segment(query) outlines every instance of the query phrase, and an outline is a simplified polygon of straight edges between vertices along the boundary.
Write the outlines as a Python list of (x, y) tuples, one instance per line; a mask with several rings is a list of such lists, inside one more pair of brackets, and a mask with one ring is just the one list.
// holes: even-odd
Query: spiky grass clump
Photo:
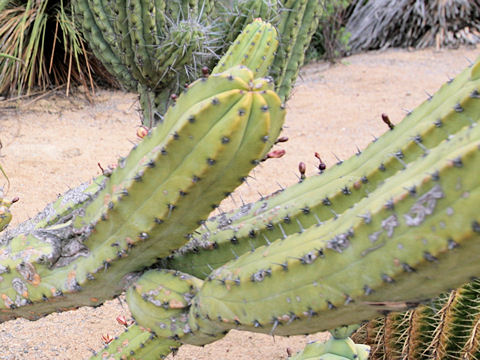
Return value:
[(93, 60), (88, 51), (79, 29), (74, 20), (73, 6), (69, 0), (48, 0), (44, 1), (34, 0), (14, 0), (8, 1), (2, 0), (0, 4), (0, 63), (0, 95), (7, 96), (30, 94), (34, 88), (43, 91), (53, 87), (65, 86), (67, 95), (71, 85), (81, 85), (93, 87), (94, 74), (101, 72), (102, 67), (98, 61)]
[(353, 12), (348, 21), (346, 28), (351, 34), (349, 45), (352, 51), (362, 51), (372, 49), (381, 49), (387, 47), (408, 47), (423, 48), (431, 46), (442, 47), (456, 47), (463, 44), (471, 45), (480, 42), (480, 5), (479, 1), (455, 0), (371, 0), (367, 2), (355, 0)]

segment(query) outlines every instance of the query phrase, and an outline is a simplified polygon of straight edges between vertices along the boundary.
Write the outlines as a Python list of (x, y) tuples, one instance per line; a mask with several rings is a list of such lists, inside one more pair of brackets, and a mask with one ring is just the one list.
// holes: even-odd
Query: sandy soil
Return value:
[[(395, 50), (379, 53), (367, 53), (346, 58), (334, 66), (322, 63), (308, 65), (302, 71), (302, 75), (288, 104), (288, 114), (284, 134), (291, 139), (279, 147), (288, 151), (285, 157), (268, 161), (254, 172), (255, 181), (239, 189), (235, 196), (237, 200), (252, 201), (258, 198), (258, 193), (266, 194), (297, 181), (298, 163), (303, 160), (307, 165), (307, 174), (314, 175), (318, 162), (312, 154), (319, 152), (328, 167), (336, 162), (335, 157), (344, 158), (349, 157), (387, 129), (380, 119), (381, 113), (387, 113), (394, 123), (399, 122), (406, 112), (421, 103), (443, 83), (466, 67), (469, 59), (474, 59), (480, 54), (475, 48), (439, 51), (428, 50), (411, 52)], [(13, 207), (14, 217), (12, 226), (34, 215), (59, 194), (99, 173), (98, 163), (106, 166), (128, 152), (133, 143), (137, 141), (135, 134), (139, 124), (138, 107), (135, 95), (118, 92), (100, 91), (95, 95), (93, 103), (89, 103), (83, 93), (78, 91), (67, 99), (62, 94), (50, 94), (40, 99), (0, 103), (0, 139), (3, 144), (0, 154), (0, 162), (10, 177), (11, 185), (8, 197), (19, 196), (21, 201)], [(127, 307), (117, 299), (97, 308), (82, 308), (76, 311), (50, 315), (36, 322), (20, 319), (0, 325), (0, 359), (83, 359), (102, 347), (101, 334), (114, 335), (122, 330), (114, 319), (121, 314), (128, 315)], [(286, 359), (288, 348), (296, 352), (308, 341), (321, 339), (324, 334), (283, 338), (232, 331), (222, 340), (202, 348), (183, 346), (175, 359)], [(233, 207), (230, 199), (221, 207), (225, 209)]]

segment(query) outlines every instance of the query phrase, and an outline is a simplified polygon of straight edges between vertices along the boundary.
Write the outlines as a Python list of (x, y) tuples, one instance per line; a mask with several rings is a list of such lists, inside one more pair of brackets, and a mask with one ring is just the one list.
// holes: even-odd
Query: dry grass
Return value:
[[(82, 85), (90, 88), (93, 92), (95, 75), (100, 73), (102, 77), (107, 73), (98, 61), (92, 60), (93, 56), (88, 51), (77, 24), (74, 20), (75, 16), (72, 3), (68, 0), (16, 0), (0, 1), (0, 55), (0, 96), (10, 96), (30, 95), (34, 91), (43, 91), (60, 86), (65, 86), (67, 96), (72, 85)], [(115, 81), (107, 75), (106, 80), (110, 85), (114, 85)]]
[(366, 2), (362, 0), (356, 0), (352, 15), (349, 18), (346, 28), (351, 34), (349, 45), (351, 50), (355, 52), (372, 49), (380, 49), (388, 47), (408, 47), (423, 48), (433, 46), (437, 48), (444, 47), (456, 47), (467, 44), (471, 45), (480, 42), (480, 0), (370, 0)]

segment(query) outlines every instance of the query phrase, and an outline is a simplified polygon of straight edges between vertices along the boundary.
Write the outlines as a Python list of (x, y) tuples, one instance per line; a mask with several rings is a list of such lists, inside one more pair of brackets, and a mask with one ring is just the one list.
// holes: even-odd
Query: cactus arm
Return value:
[(130, 90), (136, 89), (137, 83), (128, 68), (128, 64), (122, 63), (118, 57), (116, 57), (114, 52), (104, 37), (100, 28), (89, 6), (88, 0), (78, 0), (75, 2), (76, 6), (76, 10), (82, 17), (83, 32), (90, 46), (97, 56), (102, 62), (105, 67), (120, 81), (123, 86)]
[(281, 10), (277, 0), (236, 0), (231, 2), (219, 1), (215, 2), (217, 17), (225, 19), (225, 20), (221, 22), (220, 26), (225, 37), (223, 49), (220, 49), (220, 53), (227, 53), (227, 48), (229, 47), (235, 42), (236, 38), (248, 24), (258, 18), (260, 18), (267, 22), (276, 23), (276, 19), (278, 18), (278, 14)]
[(442, 86), (440, 90), (403, 119), (393, 130), (389, 131), (372, 143), (360, 154), (330, 168), (320, 175), (310, 177), (273, 196), (209, 220), (204, 228), (198, 230), (198, 235), (188, 246), (180, 250), (174, 257), (163, 262), (163, 266), (176, 269), (182, 269), (198, 277), (203, 277), (210, 272), (210, 267), (216, 268), (234, 258), (234, 253), (239, 255), (273, 240), (301, 231), (301, 227), (306, 228), (335, 217), (335, 214), (340, 214), (375, 190), (385, 180), (419, 157), (423, 156), (439, 143), (465, 126), (479, 121), (480, 101), (478, 94), (480, 84), (473, 74), (480, 61), (474, 66), (465, 70), (454, 80)]
[(94, 355), (90, 360), (113, 359), (121, 359), (130, 358), (146, 360), (155, 360), (164, 358), (175, 349), (181, 345), (179, 342), (159, 337), (146, 329), (135, 324), (132, 324), (121, 334)]
[(203, 282), (200, 280), (181, 272), (161, 270), (152, 270), (145, 273), (129, 288), (126, 294), (126, 298), (133, 317), (139, 324), (151, 330), (157, 335), (161, 337), (179, 339), (190, 332), (188, 321), (188, 310), (192, 300)]
[(147, 2), (137, 1), (129, 1), (127, 4), (126, 14), (131, 44), (134, 52), (134, 60), (141, 73), (146, 86), (150, 86), (150, 87), (158, 81), (158, 75), (153, 66), (151, 61), (151, 57), (147, 49), (148, 45), (144, 37), (146, 30), (144, 30), (144, 25), (143, 9), (147, 4)]
[[(293, 54), (293, 49), (295, 45), (296, 39), (299, 33), (303, 17), (309, 1), (318, 3), (318, 1), (306, 0), (288, 0), (283, 2), (284, 9), (280, 16), (280, 21), (277, 28), (280, 43), (278, 52), (271, 69), (271, 74), (274, 78), (278, 88), (284, 81), (287, 65)], [(286, 97), (282, 94), (282, 100), (285, 101)]]
[[(151, 132), (142, 143), (135, 147), (127, 158), (121, 161), (104, 186), (86, 206), (79, 209), (72, 220), (67, 218), (46, 228), (15, 233), (3, 239), (2, 262), (9, 265), (0, 282), (0, 294), (6, 300), (0, 303), (2, 321), (15, 317), (37, 318), (49, 312), (82, 305), (96, 305), (120, 292), (132, 273), (152, 264), (157, 257), (166, 255), (187, 241), (188, 235), (223, 197), (241, 183), (241, 177), (247, 175), (268, 145), (264, 140), (272, 123), (283, 119), (272, 119), (269, 110), (254, 119), (249, 114), (258, 113), (251, 107), (257, 103), (257, 99), (276, 95), (256, 91), (247, 84), (253, 84), (253, 74), (246, 69), (242, 72), (248, 81), (227, 75), (210, 78), (197, 84), (208, 92), (209, 84), (215, 84), (218, 79), (238, 86), (202, 100), (197, 97), (193, 87), (179, 98), (175, 107), (167, 114), (164, 124)], [(82, 245), (74, 255), (62, 260), (52, 260), (59, 249), (55, 239), (72, 238)], [(249, 129), (254, 124), (264, 124), (254, 138), (244, 142), (245, 129)], [(236, 177), (221, 177), (228, 168), (236, 168)], [(176, 122), (170, 118), (179, 116)]]
[(340, 339), (331, 338), (327, 342), (321, 343), (316, 342), (307, 344), (303, 351), (300, 352), (294, 356), (287, 358), (290, 360), (363, 360), (368, 360), (369, 356), (368, 346), (360, 344), (355, 344), (350, 338), (344, 339)]
[[(478, 126), (458, 133), (453, 140), (444, 143), (388, 181), (374, 194), (343, 214), (340, 220), (331, 220), (324, 224), (257, 250), (225, 265), (211, 274), (195, 298), (190, 313), (193, 333), (192, 343), (208, 341), (208, 334), (214, 334), (230, 328), (283, 335), (299, 334), (333, 328), (339, 325), (357, 322), (376, 316), (378, 312), (407, 307), (410, 302), (415, 303), (431, 297), (445, 288), (457, 286), (479, 271), (478, 264), (474, 256), (480, 247), (478, 217), (475, 204), (480, 194), (478, 186), (480, 130)], [(371, 214), (366, 221), (359, 217), (367, 213)], [(416, 187), (415, 196), (409, 189)]]
[(237, 65), (243, 65), (255, 72), (255, 78), (266, 76), (269, 68), (273, 62), (274, 56), (278, 46), (277, 34), (275, 29), (272, 25), (256, 18), (253, 22), (246, 26), (242, 32), (216, 66), (212, 71), (212, 75), (218, 73)]
[[(137, 90), (137, 86), (144, 81), (141, 69), (139, 69), (135, 60), (134, 48), (131, 45), (130, 29), (128, 25), (127, 16), (127, 0), (115, 0), (112, 5), (114, 16), (113, 23), (113, 27), (119, 38), (116, 44), (119, 48), (120, 58), (125, 67), (130, 71), (135, 81), (134, 87), (128, 89), (135, 91)], [(102, 60), (101, 54), (97, 56)]]
[(277, 84), (276, 90), (282, 100), (286, 101), (290, 93), (301, 67), (304, 63), (306, 50), (308, 49), (311, 39), (317, 28), (321, 10), (321, 5), (319, 1), (315, 0), (309, 0), (306, 5), (304, 13), (300, 23), (301, 25), (298, 30), (298, 32), (294, 38), (287, 38), (286, 41), (292, 41), (292, 47), (286, 50), (292, 52), (285, 65), (280, 79), (276, 79)]
[(128, 290), (126, 296), (128, 304), (136, 323), (131, 325), (117, 338), (96, 354), (92, 359), (114, 358), (133, 357), (140, 359), (156, 359), (164, 357), (181, 346), (179, 339), (189, 332), (187, 320), (188, 309), (192, 299), (203, 282), (187, 274), (174, 271), (162, 270), (150, 270), (143, 274)]

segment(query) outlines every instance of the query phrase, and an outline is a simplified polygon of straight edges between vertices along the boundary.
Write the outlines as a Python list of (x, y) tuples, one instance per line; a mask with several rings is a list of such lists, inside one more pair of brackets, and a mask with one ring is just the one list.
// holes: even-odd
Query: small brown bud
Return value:
[(275, 141), (275, 144), (280, 143), (286, 142), (290, 139), (288, 137), (284, 136), (279, 138)]
[(315, 152), (315, 157), (319, 160), (319, 164), (318, 167), (320, 171), (321, 172), (322, 172), (326, 169), (326, 165), (322, 160), (318, 152)]
[(305, 179), (306, 165), (304, 162), (300, 162), (298, 166), (300, 174), (301, 180)]
[(201, 70), (204, 77), (208, 77), (210, 72), (208, 68), (209, 67), (204, 66)]
[(382, 114), (381, 116), (384, 123), (387, 124), (390, 130), (393, 130), (395, 126), (394, 125), (390, 120), (387, 114), (383, 113)]
[(280, 150), (274, 150), (268, 153), (266, 157), (269, 158), (280, 158), (284, 156), (286, 152), (286, 151), (282, 149)]

